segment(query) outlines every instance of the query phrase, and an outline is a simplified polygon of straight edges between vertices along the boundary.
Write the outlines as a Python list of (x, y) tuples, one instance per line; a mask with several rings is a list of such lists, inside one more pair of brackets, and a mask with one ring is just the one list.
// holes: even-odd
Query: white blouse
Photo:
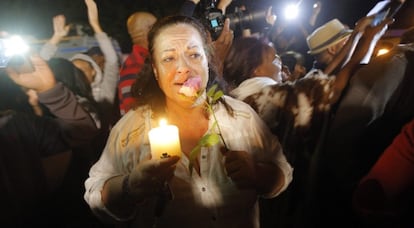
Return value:
[[(164, 213), (157, 221), (157, 227), (259, 227), (258, 195), (254, 189), (239, 189), (226, 174), (224, 166), (224, 157), (219, 149), (224, 145), (220, 143), (208, 148), (202, 148), (199, 158), (200, 164), (200, 175), (195, 171), (191, 176), (188, 167), (189, 159), (183, 154), (177, 165), (174, 176), (169, 184), (174, 196), (166, 205)], [(150, 110), (144, 106), (136, 110), (132, 110), (120, 119), (112, 130), (100, 159), (90, 170), (89, 177), (85, 183), (86, 191), (84, 197), (86, 201), (97, 215), (109, 216), (117, 220), (123, 220), (128, 218), (119, 218), (106, 209), (101, 199), (101, 193), (104, 183), (112, 177), (129, 173), (150, 151), (147, 134), (151, 127)], [(246, 151), (252, 154), (254, 159), (258, 163), (274, 163), (283, 171), (285, 184), (279, 192), (262, 197), (273, 198), (286, 189), (292, 179), (293, 169), (286, 160), (278, 140), (269, 130), (265, 124), (247, 104), (225, 95), (225, 100), (234, 109), (234, 116), (229, 115), (222, 104), (215, 106), (215, 113), (223, 136), (229, 149)], [(155, 221), (154, 214), (155, 199), (150, 199), (137, 206), (136, 211), (130, 213), (134, 218), (132, 223), (134, 227), (152, 227)], [(214, 121), (212, 117), (208, 126), (212, 127)]]

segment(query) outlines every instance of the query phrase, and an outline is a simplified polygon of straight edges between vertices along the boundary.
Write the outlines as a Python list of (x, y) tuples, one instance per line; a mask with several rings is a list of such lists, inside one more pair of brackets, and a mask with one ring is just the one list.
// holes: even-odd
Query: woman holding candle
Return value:
[[(123, 116), (113, 129), (100, 159), (90, 170), (90, 176), (85, 183), (86, 188), (85, 199), (97, 215), (119, 221), (130, 221), (130, 225), (136, 227), (189, 227), (259, 227), (258, 196), (267, 197), (275, 197), (287, 188), (292, 176), (292, 168), (286, 161), (277, 138), (273, 136), (257, 114), (246, 104), (226, 96), (212, 105), (214, 113), (206, 112), (206, 89), (209, 81), (213, 81), (210, 52), (210, 43), (204, 27), (194, 19), (183, 16), (173, 16), (158, 20), (148, 35), (150, 56), (133, 89), (139, 103), (137, 107)], [(165, 133), (162, 126), (158, 127), (159, 118), (166, 118), (170, 126), (174, 125), (178, 128), (180, 145), (182, 153), (178, 157), (166, 150), (161, 159), (155, 156), (150, 159), (155, 141), (149, 138), (148, 132), (160, 130)], [(202, 147), (195, 161), (192, 174), (188, 168), (190, 153), (213, 127), (216, 119), (220, 129), (221, 141), (214, 145)], [(167, 182), (172, 196), (161, 205), (162, 213), (157, 213), (156, 206), (167, 194), (159, 194), (165, 187)], [(221, 36), (231, 35), (228, 19)]]

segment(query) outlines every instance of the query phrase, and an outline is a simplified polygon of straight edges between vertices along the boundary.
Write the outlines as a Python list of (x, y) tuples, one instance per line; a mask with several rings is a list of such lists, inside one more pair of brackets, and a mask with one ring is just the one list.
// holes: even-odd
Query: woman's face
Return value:
[(89, 82), (90, 83), (92, 83), (94, 81), (96, 74), (96, 72), (89, 62), (83, 60), (77, 59), (76, 59), (72, 61), (74, 65), (84, 73)]
[(280, 58), (276, 53), (275, 49), (273, 47), (269, 46), (266, 50), (262, 57), (262, 63), (256, 68), (254, 72), (254, 76), (267, 77), (271, 78), (278, 82), (282, 81), (281, 75), (282, 63)]
[(178, 24), (166, 28), (154, 39), (153, 54), (153, 69), (159, 85), (166, 96), (167, 103), (172, 101), (179, 103), (186, 102), (190, 105), (192, 105), (195, 98), (187, 98), (180, 94), (179, 95), (179, 90), (188, 79), (195, 77), (201, 78), (201, 88), (204, 90), (207, 84), (208, 78), (208, 60), (204, 48), (203, 41), (197, 30), (190, 25), (184, 24)]

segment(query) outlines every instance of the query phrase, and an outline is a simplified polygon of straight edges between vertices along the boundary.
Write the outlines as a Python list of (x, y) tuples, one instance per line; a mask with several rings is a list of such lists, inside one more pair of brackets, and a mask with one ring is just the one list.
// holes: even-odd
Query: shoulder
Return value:
[(150, 117), (151, 113), (150, 108), (146, 106), (142, 106), (135, 109), (132, 109), (125, 114), (115, 125), (112, 129), (110, 137), (113, 139), (128, 142), (133, 138), (137, 138), (138, 135), (142, 135), (145, 132), (146, 116)]
[(223, 119), (225, 115), (229, 121), (239, 121), (243, 119), (246, 121), (254, 121), (258, 117), (256, 111), (248, 104), (243, 101), (234, 98), (229, 96), (224, 96), (224, 99), (226, 103), (230, 106), (232, 110), (232, 114), (228, 113), (226, 109), (223, 104), (220, 105), (218, 110), (217, 111), (218, 114), (222, 116)]
[(242, 101), (227, 95), (225, 95), (224, 98), (226, 103), (231, 106), (231, 108), (235, 111), (245, 111), (249, 112), (251, 108), (250, 107), (248, 104)]

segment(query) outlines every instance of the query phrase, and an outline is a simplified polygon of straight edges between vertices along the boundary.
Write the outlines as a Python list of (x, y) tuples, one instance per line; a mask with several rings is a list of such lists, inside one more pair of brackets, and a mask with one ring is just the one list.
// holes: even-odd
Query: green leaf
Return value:
[(223, 91), (220, 90), (216, 92), (213, 97), (213, 102), (217, 101), (219, 99), (224, 95)]
[[(217, 121), (210, 103), (208, 102), (215, 102), (223, 96), (224, 94), (222, 90), (216, 91), (216, 90), (218, 86), (219, 85), (215, 84), (207, 91), (207, 95), (209, 99), (207, 99), (206, 105), (207, 105), (209, 112), (213, 113), (214, 120), (215, 120), (209, 131), (210, 133), (205, 135), (200, 139), (198, 143), (191, 151), (189, 155), (189, 163), (188, 167), (190, 172), (190, 175), (192, 175), (194, 164), (201, 151), (202, 146), (203, 147), (210, 147), (215, 145), (220, 142), (220, 139), (222, 139), (225, 146), (227, 147), (225, 142), (221, 135), (219, 126)], [(214, 131), (211, 129), (217, 129), (220, 134), (218, 134)]]
[(209, 134), (204, 137), (203, 136), (202, 142), (203, 140), (203, 146), (208, 147), (213, 146), (218, 143), (219, 143), (220, 139), (219, 135), (214, 133), (215, 134)]
[(215, 85), (214, 85), (208, 90), (207, 95), (207, 96), (211, 98), (211, 96), (212, 98), (218, 86), (216, 83)]
[(200, 152), (202, 147), (209, 147), (214, 145), (218, 143), (220, 139), (219, 135), (215, 133), (211, 134), (207, 134), (201, 138), (197, 145), (191, 150), (189, 157), (190, 162), (188, 167), (190, 172), (190, 175), (192, 175), (192, 171), (194, 166), (194, 163)]

